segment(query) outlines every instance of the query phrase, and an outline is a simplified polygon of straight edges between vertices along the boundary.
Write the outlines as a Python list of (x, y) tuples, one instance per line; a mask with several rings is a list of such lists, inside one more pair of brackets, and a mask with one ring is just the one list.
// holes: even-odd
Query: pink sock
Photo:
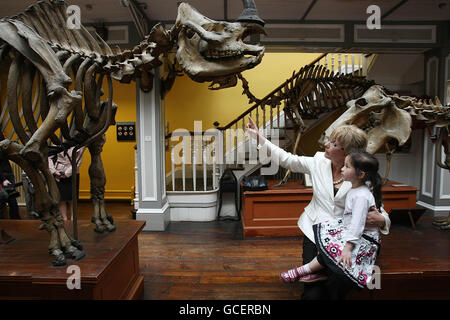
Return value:
[(302, 277), (311, 273), (311, 268), (310, 270), (309, 264), (307, 264), (296, 268), (296, 270), (300, 277)]

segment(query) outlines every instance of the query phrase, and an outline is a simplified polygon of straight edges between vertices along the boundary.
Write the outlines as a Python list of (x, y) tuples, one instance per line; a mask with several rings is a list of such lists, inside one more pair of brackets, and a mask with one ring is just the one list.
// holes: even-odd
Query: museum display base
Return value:
[(390, 300), (412, 299), (429, 300), (450, 300), (450, 261), (449, 257), (450, 247), (450, 232), (439, 230), (432, 226), (433, 217), (425, 214), (417, 223), (416, 229), (412, 228), (406, 216), (403, 224), (393, 224), (390, 231), (389, 235), (382, 235), (381, 251), (375, 263), (381, 272), (378, 283), (378, 288), (371, 290), (367, 289), (352, 292), (348, 298), (359, 300), (363, 299)]
[[(52, 266), (52, 259), (47, 250), (50, 238), (48, 232), (39, 230), (42, 221), (32, 220), (0, 220), (0, 229), (3, 229), (15, 239), (11, 242), (0, 246), (0, 299), (81, 299), (85, 300), (138, 299), (143, 295), (143, 277), (140, 272), (139, 263), (138, 236), (146, 222), (130, 220), (116, 221), (117, 230), (111, 233), (99, 234), (93, 231), (94, 225), (89, 221), (82, 220), (78, 222), (78, 229), (79, 239), (86, 253), (85, 257), (81, 261), (67, 260), (67, 266), (57, 267)], [(73, 265), (78, 266), (81, 274), (81, 289), (68, 290), (67, 279), (75, 274), (67, 268)], [(71, 233), (73, 229), (72, 222), (66, 222), (66, 229)]]
[[(246, 191), (242, 193), (242, 220), (243, 232), (245, 237), (276, 237), (299, 236), (302, 234), (297, 224), (299, 218), (304, 209), (311, 201), (313, 192), (311, 188), (306, 188), (301, 181), (289, 181), (285, 184), (279, 187), (273, 187), (279, 182), (276, 180), (269, 180), (268, 185), (269, 189), (264, 191)], [(395, 182), (390, 181), (382, 188), (384, 209), (389, 213), (393, 209), (407, 209), (416, 207), (416, 188)]]

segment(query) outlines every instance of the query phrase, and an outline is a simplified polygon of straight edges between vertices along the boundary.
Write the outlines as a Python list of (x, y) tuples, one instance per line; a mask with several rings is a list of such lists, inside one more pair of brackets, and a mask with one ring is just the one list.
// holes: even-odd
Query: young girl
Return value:
[(358, 286), (362, 288), (371, 281), (372, 269), (381, 244), (378, 227), (365, 227), (366, 218), (370, 207), (375, 206), (379, 209), (381, 205), (381, 178), (378, 173), (379, 162), (369, 153), (362, 151), (352, 151), (345, 158), (344, 166), (341, 170), (344, 180), (352, 183), (352, 189), (347, 193), (343, 218), (326, 221), (313, 226), (316, 245), (319, 252), (317, 257), (307, 264), (281, 273), (280, 277), (286, 282), (292, 282), (298, 280), (309, 283), (307, 275), (317, 272), (325, 267), (336, 273), (346, 276)]

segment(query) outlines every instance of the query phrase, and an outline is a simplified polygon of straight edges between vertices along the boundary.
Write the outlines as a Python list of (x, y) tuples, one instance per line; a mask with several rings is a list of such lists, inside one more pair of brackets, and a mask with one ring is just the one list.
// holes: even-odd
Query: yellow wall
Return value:
[[(203, 131), (214, 128), (213, 123), (217, 120), (221, 126), (225, 126), (243, 112), (251, 107), (246, 96), (241, 94), (243, 90), (239, 79), (237, 87), (216, 91), (208, 89), (208, 83), (195, 83), (187, 75), (177, 78), (171, 91), (166, 95), (165, 104), (166, 119), (169, 123), (169, 131), (172, 132), (177, 129), (194, 130), (194, 121), (202, 121), (202, 127)], [(316, 53), (266, 53), (259, 65), (255, 68), (242, 73), (249, 83), (250, 91), (259, 99), (264, 97), (286, 80), (292, 76), (293, 72), (308, 64), (321, 55)], [(166, 152), (166, 172), (170, 172), (170, 154)]]
[[(131, 189), (134, 185), (135, 175), (134, 169), (135, 163), (135, 153), (134, 147), (137, 142), (118, 142), (116, 136), (116, 127), (112, 125), (106, 133), (106, 142), (103, 150), (102, 157), (107, 180), (106, 187), (105, 198), (110, 199), (131, 199)], [(136, 85), (133, 81), (131, 84), (124, 84), (114, 81), (114, 102), (119, 106), (116, 115), (116, 122), (136, 121)], [(85, 199), (90, 199), (90, 182), (88, 173), (88, 169), (90, 164), (90, 155), (88, 150), (85, 151), (80, 171), (80, 198)], [(105, 94), (103, 98), (106, 99), (107, 93), (107, 88), (104, 88)]]

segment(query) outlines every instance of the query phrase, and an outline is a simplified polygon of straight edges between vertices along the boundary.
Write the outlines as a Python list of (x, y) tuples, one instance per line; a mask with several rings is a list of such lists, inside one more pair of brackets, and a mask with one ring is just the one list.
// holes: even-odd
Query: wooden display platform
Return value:
[(355, 291), (348, 297), (356, 300), (365, 299), (390, 300), (413, 299), (429, 300), (433, 299), (446, 300), (450, 299), (450, 232), (437, 229), (432, 226), (433, 216), (425, 215), (418, 221), (416, 230), (407, 223), (399, 225), (392, 225), (389, 235), (382, 235), (381, 251), (375, 263), (381, 270), (380, 289)]
[[(269, 189), (264, 191), (245, 191), (242, 195), (242, 218), (243, 232), (245, 237), (265, 236), (275, 237), (298, 236), (302, 235), (297, 223), (300, 216), (304, 209), (311, 201), (313, 192), (311, 188), (306, 188), (301, 181), (291, 181), (280, 187), (274, 188), (273, 186), (279, 182), (268, 180)], [(403, 209), (416, 207), (416, 188), (395, 182), (390, 182), (382, 188), (384, 209), (389, 213), (392, 209), (399, 208)]]
[[(67, 260), (67, 266), (59, 267), (52, 267), (52, 257), (47, 252), (50, 238), (48, 232), (38, 230), (42, 221), (30, 220), (0, 220), (0, 226), (14, 238), (8, 245), (0, 245), (0, 299), (81, 299), (85, 300), (137, 299), (143, 295), (143, 277), (140, 272), (139, 264), (138, 237), (146, 222), (130, 220), (122, 220), (116, 221), (117, 230), (111, 233), (99, 234), (93, 231), (94, 226), (90, 221), (80, 220), (78, 224), (79, 239), (86, 253), (86, 257), (79, 261)], [(80, 267), (81, 277), (81, 288), (71, 290), (67, 289), (67, 280), (73, 273), (67, 273), (67, 268), (72, 265)], [(72, 222), (68, 221), (66, 225), (67, 230), (73, 231)]]

